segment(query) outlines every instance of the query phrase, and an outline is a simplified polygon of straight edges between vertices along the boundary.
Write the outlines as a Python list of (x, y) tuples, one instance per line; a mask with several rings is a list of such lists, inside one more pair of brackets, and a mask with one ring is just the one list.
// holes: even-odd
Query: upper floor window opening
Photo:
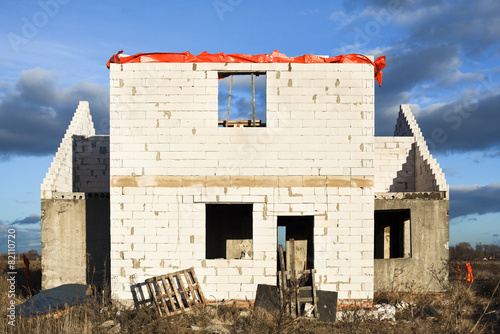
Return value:
[(266, 127), (266, 72), (219, 72), (218, 107), (218, 123), (219, 127)]

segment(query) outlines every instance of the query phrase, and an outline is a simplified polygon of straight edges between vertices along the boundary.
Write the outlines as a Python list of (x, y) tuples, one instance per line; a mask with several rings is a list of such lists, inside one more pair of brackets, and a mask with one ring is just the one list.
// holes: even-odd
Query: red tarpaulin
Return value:
[(276, 50), (270, 54), (253, 55), (235, 54), (226, 54), (222, 53), (212, 54), (204, 52), (198, 55), (194, 55), (188, 52), (180, 53), (140, 53), (130, 56), (119, 56), (124, 51), (122, 50), (110, 58), (107, 63), (108, 69), (111, 63), (160, 63), (164, 62), (181, 63), (201, 63), (206, 62), (229, 63), (365, 63), (374, 65), (374, 76), (380, 87), (383, 75), (382, 70), (386, 65), (384, 56), (377, 58), (375, 62), (371, 61), (368, 57), (358, 54), (341, 55), (333, 57), (322, 57), (314, 55), (305, 55), (297, 57), (288, 57)]

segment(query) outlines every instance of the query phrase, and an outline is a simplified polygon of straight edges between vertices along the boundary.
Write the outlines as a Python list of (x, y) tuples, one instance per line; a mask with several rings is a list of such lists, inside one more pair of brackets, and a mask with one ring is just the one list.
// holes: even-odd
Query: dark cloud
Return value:
[[(497, 153), (500, 146), (500, 132), (497, 125), (500, 124), (500, 94), (494, 94), (476, 98), (473, 94), (438, 107), (430, 107), (422, 110), (417, 116), (417, 120), (429, 147), (433, 153), (454, 152), (481, 150), (487, 150), (492, 148), (498, 148), (492, 151)], [(491, 153), (492, 157), (496, 157), (496, 153)]]
[(383, 96), (389, 94), (388, 92), (399, 92), (404, 91), (408, 92), (417, 87), (431, 93), (436, 88), (442, 89), (453, 88), (458, 84), (474, 83), (486, 77), (481, 74), (465, 74), (460, 72), (461, 63), (460, 56), (460, 48), (456, 45), (442, 44), (420, 45), (404, 43), (406, 45), (396, 45), (384, 51), (388, 65), (384, 70), (383, 89), (376, 91)]
[[(382, 0), (368, 1), (344, 1), (344, 18), (339, 32), (353, 37), (353, 44), (346, 46), (345, 50), (386, 56), (387, 60), (382, 87), (376, 89), (376, 115), (376, 135), (392, 135), (400, 104), (418, 104), (422, 109), (411, 107), (426, 138), (430, 138), (433, 152), (444, 152), (492, 149), (500, 145), (500, 132), (492, 127), (500, 122), (500, 104), (498, 83), (491, 81), (491, 75), (496, 74), (498, 69), (481, 68), (480, 63), (490, 61), (497, 63), (500, 44), (497, 33), (500, 29), (500, 2), (489, 0), (470, 2), (463, 0), (450, 1)], [(343, 17), (341, 12), (336, 12), (338, 17)]]
[(375, 95), (376, 117), (376, 135), (392, 135), (400, 105), (409, 103), (420, 98), (428, 99), (432, 98), (439, 99), (435, 94), (442, 94), (447, 89), (455, 89), (457, 84), (461, 86), (466, 82), (483, 79), (484, 75), (465, 75), (460, 72), (460, 63), (458, 59), (458, 46), (438, 45), (431, 45), (427, 47), (413, 47), (397, 45), (385, 51), (388, 66), (384, 70), (384, 75), (382, 87), (376, 89)]
[(499, 158), (500, 156), (500, 149), (491, 151), (485, 152), (483, 152), (483, 158)]
[(60, 88), (57, 83), (57, 75), (52, 72), (37, 68), (21, 72), (15, 85), (2, 85), (0, 95), (0, 157), (4, 158), (13, 155), (39, 155), (54, 154), (67, 128), (80, 100), (89, 101), (90, 107), (97, 133), (106, 134), (109, 130), (105, 127), (108, 123), (103, 121), (109, 119), (109, 88), (99, 85), (83, 81), (66, 88)]
[(450, 218), (455, 218), (475, 214), (483, 214), (500, 212), (500, 183), (481, 186), (450, 186)]
[[(431, 10), (426, 10), (421, 17), (417, 24), (412, 26), (409, 38), (410, 40), (427, 41), (445, 41), (451, 45), (455, 44), (460, 45), (463, 52), (466, 56), (481, 56), (492, 46), (498, 43), (498, 31), (500, 31), (500, 2), (489, 0), (479, 0), (474, 2), (462, 0), (445, 2), (439, 5), (434, 5)], [(405, 15), (415, 15), (411, 6)]]
[(32, 214), (30, 216), (20, 219), (14, 221), (9, 224), (12, 225), (23, 225), (40, 223), (41, 219), (40, 215)]
[[(428, 106), (421, 110), (412, 106), (412, 110), (433, 153), (458, 152), (477, 150), (491, 150), (500, 147), (500, 132), (493, 126), (500, 123), (500, 95), (497, 82), (493, 82), (482, 73), (471, 73), (463, 72), (464, 63), (470, 64), (474, 62), (472, 58), (481, 56), (489, 58), (487, 50), (498, 48), (499, 41), (496, 32), (500, 27), (500, 2), (484, 0), (478, 4), (464, 1), (423, 2), (419, 1), (391, 1), (399, 3), (398, 12), (392, 16), (388, 28), (405, 27), (402, 31), (404, 37), (388, 48), (376, 51), (387, 56), (387, 65), (384, 71), (384, 80), (381, 88), (377, 88), (375, 93), (376, 109), (375, 119), (376, 135), (392, 135), (400, 103), (410, 103)], [(367, 6), (359, 16), (366, 21), (375, 20), (378, 13), (387, 8), (389, 1), (364, 2)], [(362, 21), (355, 20), (349, 25), (363, 27)], [(496, 69), (485, 69), (484, 73), (496, 73)], [(376, 38), (371, 38), (370, 42), (376, 42)]]
[(347, 13), (352, 15), (357, 13), (360, 19), (366, 20), (370, 18), (377, 20), (384, 26), (382, 17), (399, 28), (408, 30), (408, 36), (405, 42), (438, 44), (443, 42), (450, 45), (459, 45), (466, 56), (480, 56), (492, 46), (498, 45), (498, 32), (500, 28), (500, 2), (492, 0), (478, 0), (473, 2), (464, 0), (366, 0), (344, 1), (344, 8)]

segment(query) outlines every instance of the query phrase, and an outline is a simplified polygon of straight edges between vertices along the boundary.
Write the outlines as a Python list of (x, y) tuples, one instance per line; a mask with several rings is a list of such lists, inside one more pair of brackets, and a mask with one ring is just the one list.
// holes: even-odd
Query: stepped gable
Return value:
[(41, 199), (52, 199), (52, 192), (73, 192), (73, 135), (91, 136), (95, 135), (94, 123), (90, 114), (89, 103), (86, 101), (80, 101), (77, 109), (64, 136), (47, 174), (41, 186)]
[(445, 191), (448, 198), (449, 191), (449, 187), (446, 183), (445, 176), (436, 160), (432, 156), (429, 151), (425, 140), (415, 118), (412, 113), (409, 104), (400, 105), (400, 109), (394, 133), (394, 136), (413, 136), (416, 144), (415, 169), (416, 178), (415, 191), (419, 192), (434, 191)]

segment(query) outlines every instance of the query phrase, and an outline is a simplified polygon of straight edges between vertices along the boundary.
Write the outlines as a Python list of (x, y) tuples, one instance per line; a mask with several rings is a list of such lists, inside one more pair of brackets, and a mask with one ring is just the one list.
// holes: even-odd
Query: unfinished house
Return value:
[[(258, 284), (277, 284), (278, 245), (293, 239), (298, 241), (301, 267), (316, 270), (316, 285), (319, 290), (337, 291), (340, 304), (370, 305), (375, 293), (403, 287), (416, 279), (423, 290), (440, 291), (439, 279), (446, 279), (442, 261), (448, 260), (448, 188), (439, 166), (429, 153), (421, 133), (407, 105), (401, 107), (394, 137), (374, 137), (374, 63), (330, 63), (316, 56), (315, 61), (298, 63), (295, 58), (262, 57), (258, 63), (232, 57), (230, 61), (207, 61), (202, 55), (188, 61), (179, 55), (175, 61), (151, 60), (152, 55), (116, 56), (110, 65), (110, 137), (94, 136), (87, 104), (81, 103), (42, 186), (42, 259), (44, 288), (66, 283), (89, 281), (87, 253), (100, 260), (105, 259), (92, 245), (99, 244), (101, 252), (109, 251), (111, 294), (121, 301), (132, 301), (134, 286), (150, 278), (193, 266), (208, 300), (254, 300)], [(234, 119), (219, 111), (222, 97), (228, 106), (220, 79), (229, 77), (263, 78), (265, 98), (261, 108), (245, 119)], [(109, 211), (91, 208), (101, 202)]]

